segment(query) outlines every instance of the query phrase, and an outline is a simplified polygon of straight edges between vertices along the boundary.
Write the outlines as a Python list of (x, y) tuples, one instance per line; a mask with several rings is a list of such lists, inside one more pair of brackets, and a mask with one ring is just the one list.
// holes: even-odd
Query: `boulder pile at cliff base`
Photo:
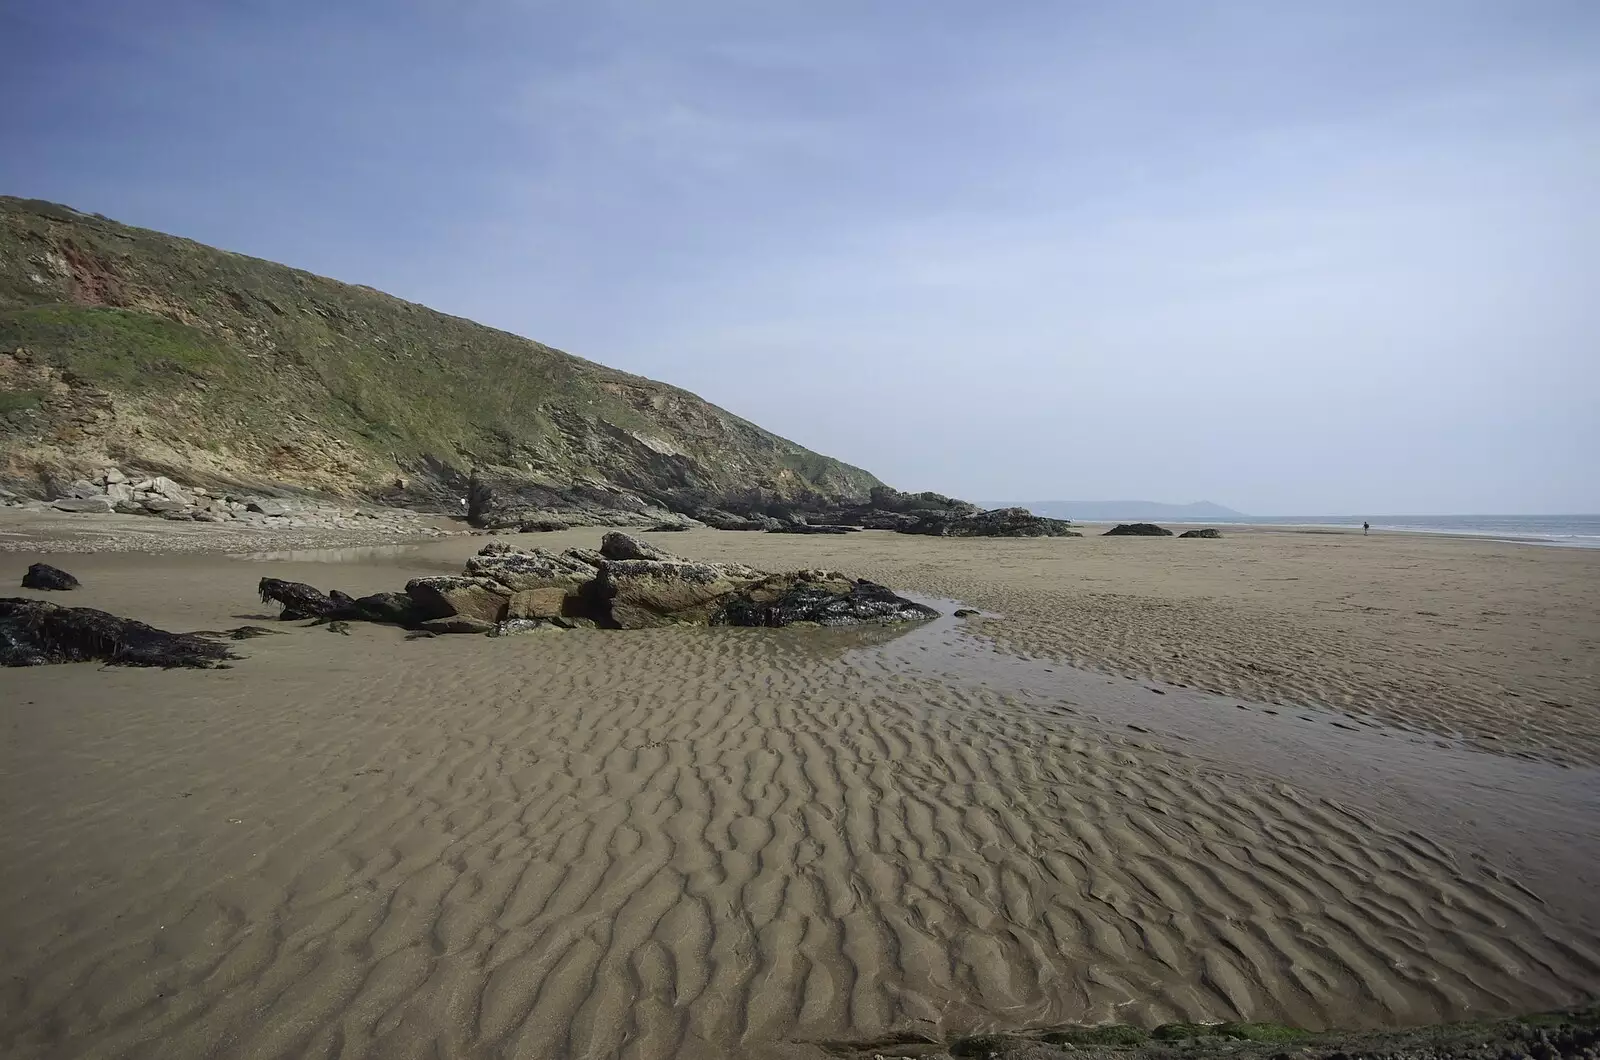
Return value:
[(489, 544), (468, 560), (461, 575), (412, 578), (403, 591), (354, 598), (336, 590), (326, 593), (302, 583), (263, 578), (258, 588), (263, 601), (280, 603), (284, 619), (388, 622), (428, 634), (477, 633), (497, 636), (581, 628), (642, 629), (677, 624), (772, 627), (796, 625), (835, 626), (921, 621), (938, 617), (938, 611), (898, 596), (882, 585), (821, 569), (772, 574), (739, 564), (688, 561), (629, 534), (609, 532), (598, 550), (571, 548), (558, 553), (540, 548), (520, 549), (505, 543)]

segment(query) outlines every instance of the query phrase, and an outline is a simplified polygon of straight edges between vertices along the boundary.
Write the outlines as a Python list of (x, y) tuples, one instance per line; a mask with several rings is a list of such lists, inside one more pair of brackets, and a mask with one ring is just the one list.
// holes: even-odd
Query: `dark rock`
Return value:
[(350, 626), (348, 621), (341, 620), (332, 620), (327, 625), (327, 631), (345, 635), (349, 635)]
[(90, 608), (65, 607), (41, 600), (13, 598), (0, 600), (0, 666), (24, 666), (92, 660), (100, 660), (113, 665), (216, 668), (237, 657), (230, 649), (201, 635), (172, 633)]
[(922, 516), (912, 513), (903, 513), (875, 510), (870, 510), (853, 516), (853, 521), (864, 529), (897, 531), (916, 524)]
[(417, 614), (422, 617), (421, 627), (439, 632), (453, 632), (429, 625), (431, 620), (461, 617), (483, 622), (487, 624), (482, 632), (504, 617), (511, 591), (499, 582), (483, 577), (440, 576), (413, 579), (406, 584), (406, 593), (414, 601)]
[(900, 530), (911, 527), (923, 520), (954, 521), (981, 513), (981, 509), (973, 504), (933, 492), (905, 493), (884, 486), (872, 488), (867, 504), (835, 506), (811, 514), (807, 521), (814, 524), (855, 526), (867, 529)]
[(71, 590), (80, 587), (79, 581), (71, 574), (49, 565), (40, 563), (31, 564), (21, 581), (21, 587), (39, 590)]
[(959, 618), (963, 618), (977, 616), (982, 613), (974, 609), (966, 608), (962, 608), (953, 612), (954, 617)]
[(529, 533), (557, 532), (570, 529), (570, 524), (564, 520), (552, 517), (538, 517), (521, 522), (517, 527), (518, 532)]
[(497, 626), (495, 622), (474, 617), (459, 615), (425, 620), (419, 624), (419, 630), (432, 634), (487, 634)]
[(655, 525), (644, 528), (644, 532), (681, 532), (691, 529), (690, 524), (686, 523), (668, 522), (670, 523), (659, 523)]
[(858, 532), (862, 529), (857, 526), (792, 523), (768, 527), (767, 533), (794, 534), (818, 534), (837, 535)]
[(923, 515), (910, 525), (899, 527), (899, 533), (956, 537), (1059, 537), (1082, 536), (1071, 529), (1069, 521), (1037, 516), (1026, 508), (1015, 507), (997, 509), (969, 514), (943, 513), (936, 512)]
[(255, 499), (247, 502), (246, 507), (248, 511), (271, 517), (287, 517), (291, 512), (290, 506), (280, 501), (265, 499)]
[(1220, 539), (1223, 535), (1217, 530), (1213, 528), (1189, 530), (1177, 535), (1181, 539), (1195, 538), (1198, 539)]
[(266, 603), (276, 602), (283, 607), (279, 619), (286, 620), (333, 617), (339, 606), (333, 598), (310, 585), (267, 577), (263, 577), (258, 584), (258, 592), (262, 601)]
[(409, 626), (421, 621), (422, 617), (409, 594), (393, 592), (381, 592), (353, 600), (350, 605), (348, 616), (368, 621)]
[(1104, 536), (1173, 536), (1171, 531), (1150, 523), (1131, 523), (1129, 524), (1119, 524), (1105, 532)]
[(709, 624), (727, 626), (783, 627), (801, 622), (825, 626), (921, 621), (938, 617), (938, 611), (898, 596), (883, 586), (867, 581), (854, 581), (836, 573), (821, 571), (803, 571), (773, 576), (738, 590), (711, 614)]

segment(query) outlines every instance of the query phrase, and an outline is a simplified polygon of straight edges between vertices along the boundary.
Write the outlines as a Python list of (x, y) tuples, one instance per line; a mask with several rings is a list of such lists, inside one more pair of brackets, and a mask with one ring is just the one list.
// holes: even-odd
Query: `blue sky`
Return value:
[(893, 484), (981, 498), (1207, 498), (1255, 513), (1600, 511), (1600, 5), (1589, 0), (1346, 2), (809, 2), (543, 3), (506, 1), (38, 3), (0, 10), (8, 99), (0, 192), (41, 197), (375, 287), (686, 388), (799, 442), (869, 468)]

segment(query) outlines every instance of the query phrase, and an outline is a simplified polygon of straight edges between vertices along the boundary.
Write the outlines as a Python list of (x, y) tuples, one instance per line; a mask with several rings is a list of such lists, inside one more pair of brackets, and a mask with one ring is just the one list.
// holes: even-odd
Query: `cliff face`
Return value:
[(295, 488), (457, 510), (473, 469), (547, 508), (639, 503), (687, 512), (709, 506), (747, 510), (752, 504), (834, 505), (863, 501), (878, 482), (872, 475), (778, 437), (681, 389), (597, 365), (529, 340), (362, 288), (39, 201), (0, 197), (0, 477), (25, 487), (116, 463), (202, 485)]

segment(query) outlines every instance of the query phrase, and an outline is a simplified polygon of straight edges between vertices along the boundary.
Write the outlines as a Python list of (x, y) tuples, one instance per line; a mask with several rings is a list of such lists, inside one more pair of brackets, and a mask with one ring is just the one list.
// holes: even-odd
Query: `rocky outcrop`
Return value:
[(711, 625), (757, 627), (780, 627), (801, 624), (828, 626), (919, 621), (939, 617), (936, 610), (900, 597), (881, 585), (863, 580), (854, 580), (834, 572), (809, 570), (786, 574), (773, 575), (742, 588), (720, 603), (708, 618)]
[(51, 480), (42, 485), (48, 499), (25, 497), (13, 491), (0, 491), (0, 505), (40, 511), (151, 516), (176, 521), (223, 523), (264, 530), (337, 529), (412, 536), (439, 536), (445, 533), (416, 513), (398, 509), (338, 504), (312, 498), (278, 499), (237, 492), (182, 485), (165, 476), (134, 477), (113, 466), (99, 471), (93, 479), (77, 479), (64, 484)]
[(69, 573), (44, 563), (33, 563), (26, 571), (21, 582), (21, 587), (39, 590), (55, 590), (62, 591), (80, 588), (80, 582)]
[(674, 624), (780, 626), (795, 624), (836, 625), (914, 621), (937, 616), (932, 609), (902, 598), (882, 586), (822, 570), (772, 574), (739, 563), (703, 563), (686, 560), (630, 535), (608, 532), (598, 552), (573, 548), (559, 554), (540, 549), (522, 550), (501, 542), (490, 543), (468, 561), (463, 575), (417, 578), (407, 583), (405, 594), (388, 593), (355, 599), (335, 590), (326, 594), (305, 584), (265, 578), (257, 588), (263, 599), (282, 604), (284, 618), (310, 618), (322, 622), (359, 620), (395, 623), (426, 634), (489, 633), (500, 636), (578, 628), (645, 629)]
[(551, 587), (573, 588), (594, 576), (594, 567), (579, 559), (539, 548), (529, 550), (498, 550), (468, 558), (465, 572), (467, 576), (496, 582), (510, 592)]
[(227, 648), (204, 634), (173, 633), (91, 608), (65, 607), (41, 600), (12, 598), (0, 600), (0, 666), (26, 666), (96, 660), (115, 665), (206, 668), (221, 667), (236, 656)]
[(524, 532), (564, 529), (571, 525), (651, 527), (675, 523), (689, 524), (688, 519), (632, 492), (603, 483), (563, 484), (547, 477), (504, 470), (479, 469), (473, 472), (469, 481), (466, 513), (470, 524), (485, 529), (513, 529)]
[(1196, 529), (1185, 531), (1177, 536), (1181, 539), (1220, 539), (1223, 535), (1217, 530), (1213, 528), (1206, 528), (1204, 529)]
[(1067, 521), (1034, 515), (1029, 509), (1013, 507), (983, 511), (971, 514), (931, 513), (898, 530), (902, 533), (952, 537), (1071, 537), (1082, 536)]
[(806, 521), (815, 524), (846, 525), (865, 529), (902, 530), (925, 520), (942, 519), (956, 519), (979, 514), (981, 510), (977, 505), (933, 492), (906, 493), (881, 485), (871, 489), (867, 502), (863, 504), (842, 506), (808, 515)]
[(693, 513), (696, 520), (715, 529), (727, 531), (764, 531), (783, 525), (780, 521), (768, 515), (739, 516), (717, 508), (700, 508)]
[(1173, 536), (1171, 531), (1154, 524), (1146, 523), (1132, 523), (1128, 524), (1119, 524), (1105, 532), (1104, 536)]

